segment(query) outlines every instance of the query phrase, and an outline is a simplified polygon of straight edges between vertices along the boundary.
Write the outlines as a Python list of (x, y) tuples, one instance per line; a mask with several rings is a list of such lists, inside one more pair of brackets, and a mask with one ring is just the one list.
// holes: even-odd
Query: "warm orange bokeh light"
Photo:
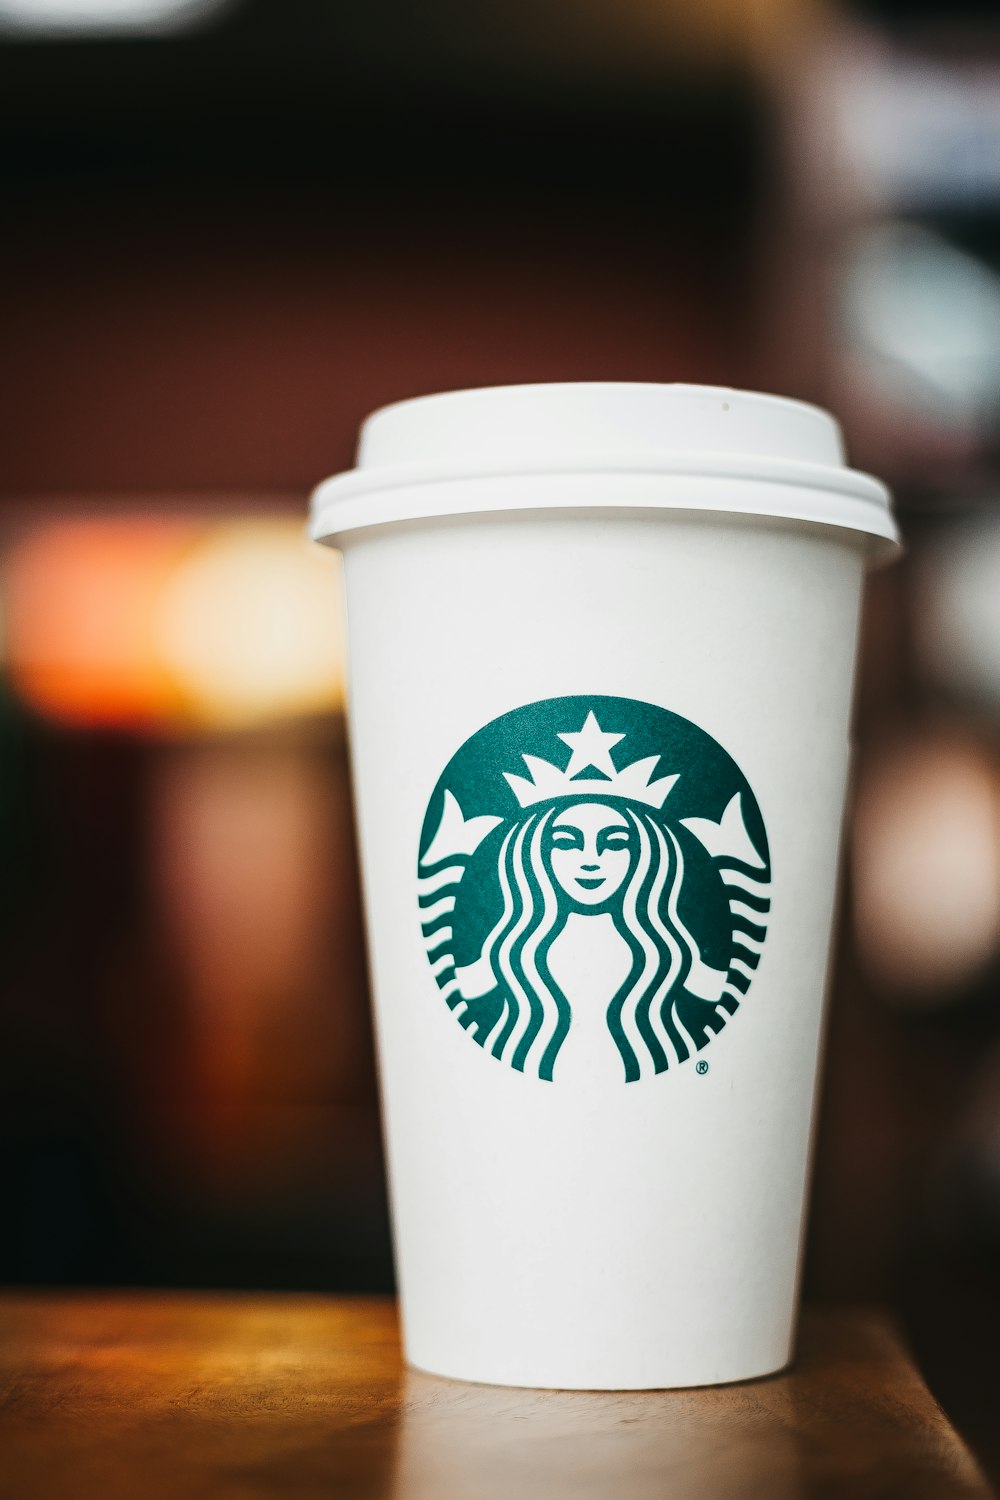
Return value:
[(191, 522), (158, 517), (54, 522), (39, 528), (9, 549), (5, 562), (6, 636), (11, 677), (16, 690), (37, 709), (55, 720), (72, 725), (142, 728), (155, 725), (175, 712), (179, 693), (167, 670), (159, 664), (154, 646), (156, 603), (170, 574), (193, 540)]
[(59, 722), (84, 727), (117, 727), (135, 730), (240, 729), (339, 708), (343, 694), (344, 648), (339, 599), (340, 576), (335, 555), (307, 541), (303, 524), (293, 517), (260, 517), (226, 521), (149, 516), (117, 519), (46, 522), (8, 550), (4, 563), (9, 668), (15, 690), (38, 711)]
[(226, 521), (207, 527), (181, 566), (173, 571), (157, 605), (156, 651), (184, 694), (185, 709), (192, 722), (209, 728), (236, 729), (333, 710), (342, 704), (345, 647), (339, 597), (340, 583), (339, 556), (309, 541), (300, 520), (276, 517)]

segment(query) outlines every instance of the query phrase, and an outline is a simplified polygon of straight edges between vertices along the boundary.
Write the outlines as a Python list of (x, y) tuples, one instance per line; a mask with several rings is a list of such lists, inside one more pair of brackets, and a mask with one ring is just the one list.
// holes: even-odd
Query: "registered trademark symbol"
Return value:
[(706, 1075), (709, 1069), (709, 1063), (703, 1059), (697, 1062), (696, 1067), (696, 1072), (700, 1075)]

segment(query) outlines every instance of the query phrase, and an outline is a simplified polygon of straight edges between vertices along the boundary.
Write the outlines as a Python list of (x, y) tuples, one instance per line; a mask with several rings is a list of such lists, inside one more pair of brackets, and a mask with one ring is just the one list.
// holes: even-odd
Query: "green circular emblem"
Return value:
[(612, 696), (568, 696), (539, 701), (504, 714), (473, 734), (448, 763), (431, 796), (421, 833), (418, 876), (419, 917), (431, 971), (453, 1015), (483, 1050), (520, 1072), (549, 1081), (595, 1070), (629, 1083), (684, 1063), (722, 1030), (750, 988), (766, 936), (771, 868), (763, 817), (748, 782), (727, 751), (695, 724), (659, 706)]

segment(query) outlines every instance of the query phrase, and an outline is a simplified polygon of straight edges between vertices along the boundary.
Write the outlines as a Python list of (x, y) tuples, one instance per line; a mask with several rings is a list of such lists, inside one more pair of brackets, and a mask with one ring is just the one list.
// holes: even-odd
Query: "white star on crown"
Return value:
[[(553, 798), (594, 795), (634, 800), (659, 810), (678, 778), (676, 774), (651, 780), (661, 757), (656, 755), (636, 761), (618, 771), (611, 758), (611, 747), (626, 737), (622, 734), (603, 732), (592, 710), (580, 731), (560, 733), (558, 737), (571, 747), (572, 755), (566, 768), (562, 769), (536, 756), (522, 754), (531, 779), (508, 772), (503, 773), (522, 808)], [(600, 772), (599, 776), (584, 777), (580, 773), (592, 768)]]

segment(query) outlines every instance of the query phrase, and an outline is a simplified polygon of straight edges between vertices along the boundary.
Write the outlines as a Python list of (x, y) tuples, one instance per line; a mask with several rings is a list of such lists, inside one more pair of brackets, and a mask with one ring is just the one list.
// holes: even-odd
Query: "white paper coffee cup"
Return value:
[(859, 604), (866, 565), (897, 546), (885, 488), (845, 467), (836, 422), (805, 404), (723, 389), (663, 385), (573, 384), (474, 390), (408, 401), (376, 413), (364, 426), (357, 470), (323, 483), (313, 497), (312, 536), (344, 550), (350, 645), (350, 723), (404, 1342), (411, 1363), (439, 1374), (510, 1385), (620, 1389), (721, 1383), (774, 1372), (790, 1359), (842, 807)]

